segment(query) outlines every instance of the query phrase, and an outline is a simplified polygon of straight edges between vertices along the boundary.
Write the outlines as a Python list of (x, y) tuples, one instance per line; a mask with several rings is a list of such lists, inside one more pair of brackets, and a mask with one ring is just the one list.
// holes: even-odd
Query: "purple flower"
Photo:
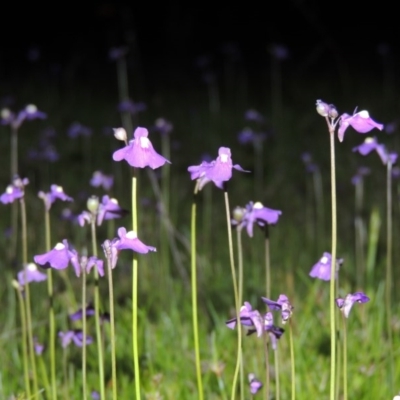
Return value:
[[(284, 333), (284, 329), (276, 326), (273, 324), (273, 314), (270, 312), (268, 312), (264, 314), (263, 319), (263, 332), (266, 332), (270, 336), (272, 344), (272, 347), (275, 351), (277, 343), (277, 342), (283, 334)], [(247, 337), (248, 336), (256, 332), (256, 329), (249, 329), (247, 333)]]
[(36, 106), (32, 104), (29, 104), (16, 115), (7, 108), (1, 110), (1, 125), (10, 125), (13, 129), (17, 130), (25, 120), (43, 119), (48, 118), (46, 114), (38, 110)]
[(360, 167), (359, 167), (356, 174), (352, 177), (351, 181), (353, 185), (356, 185), (363, 180), (364, 176), (366, 176), (370, 174), (370, 169), (367, 167), (362, 166)]
[(101, 396), (100, 398), (100, 393), (94, 390), (91, 392), (91, 396), (92, 400), (100, 400)]
[(246, 210), (244, 214), (243, 219), (240, 225), (242, 227), (246, 226), (247, 233), (251, 238), (253, 235), (253, 226), (255, 223), (262, 228), (268, 225), (273, 225), (278, 222), (279, 216), (283, 213), (279, 210), (276, 210), (265, 207), (259, 202), (254, 203), (250, 201), (246, 206)]
[(51, 205), (56, 201), (54, 200), (58, 199), (62, 201), (73, 201), (73, 199), (64, 193), (63, 188), (60, 186), (53, 184), (50, 188), (50, 192), (46, 193), (45, 194), (42, 190), (38, 193), (38, 197), (44, 200), (45, 206), (47, 211), (49, 211), (51, 207)]
[(155, 124), (154, 129), (160, 133), (162, 135), (167, 135), (173, 130), (173, 126), (170, 122), (163, 118), (158, 118), (155, 122)]
[(289, 51), (287, 47), (281, 44), (272, 44), (269, 48), (270, 54), (276, 59), (281, 61), (286, 59), (289, 58)]
[(263, 386), (261, 382), (257, 379), (253, 373), (250, 373), (248, 376), (249, 383), (250, 389), (251, 394), (256, 394), (262, 387)]
[[(61, 344), (63, 348), (66, 348), (72, 341), (78, 347), (82, 347), (83, 343), (83, 332), (80, 330), (72, 330), (65, 332), (59, 331), (58, 335), (61, 339)], [(86, 345), (88, 345), (92, 343), (94, 339), (90, 336), (86, 336)]]
[(264, 123), (265, 121), (265, 117), (255, 109), (250, 109), (246, 111), (244, 115), (245, 120), (249, 121), (253, 121), (259, 123)]
[(24, 195), (24, 188), (29, 182), (28, 178), (26, 178), (20, 179), (17, 175), (13, 180), (12, 184), (7, 187), (5, 193), (3, 193), (0, 197), (0, 201), (4, 204), (12, 203), (16, 200), (22, 198)]
[(386, 165), (390, 161), (393, 165), (397, 160), (398, 154), (394, 152), (389, 153), (386, 148), (384, 144), (379, 144), (376, 138), (368, 137), (362, 144), (353, 148), (354, 153), (356, 151), (365, 156), (366, 155), (375, 150), (378, 154), (383, 164)]
[(73, 139), (74, 139), (80, 136), (88, 137), (92, 135), (92, 129), (86, 126), (85, 126), (78, 122), (73, 122), (70, 126), (67, 131), (67, 136)]
[[(257, 336), (259, 337), (263, 334), (264, 330), (264, 326), (263, 318), (258, 310), (253, 310), (251, 304), (248, 302), (244, 302), (244, 304), (241, 308), (239, 314), (240, 323), (246, 327), (254, 328), (253, 332), (257, 332)], [(227, 327), (231, 329), (235, 329), (237, 322), (237, 318), (233, 318), (226, 322)]]
[(157, 248), (150, 246), (146, 245), (137, 238), (136, 232), (132, 231), (127, 232), (124, 227), (120, 227), (118, 230), (119, 239), (116, 239), (113, 245), (118, 251), (126, 249), (129, 249), (141, 254), (145, 254), (151, 251), (155, 252)]
[[(330, 253), (324, 252), (321, 258), (312, 268), (309, 274), (311, 277), (316, 278), (327, 281), (330, 281), (331, 277), (331, 267), (332, 257)], [(336, 262), (335, 280), (337, 277), (337, 272), (339, 268), (343, 263), (343, 259), (337, 259)]]
[(91, 180), (90, 181), (90, 185), (94, 187), (99, 187), (101, 186), (104, 190), (108, 191), (112, 188), (114, 180), (113, 176), (111, 175), (107, 175), (102, 173), (102, 171), (95, 171), (92, 176)]
[(138, 102), (136, 103), (131, 100), (125, 100), (121, 102), (120, 102), (118, 106), (118, 110), (120, 113), (127, 112), (133, 115), (136, 115), (137, 113), (145, 111), (147, 108), (146, 104), (142, 102)]
[(305, 153), (302, 153), (301, 158), (306, 168), (306, 172), (311, 173), (317, 172), (319, 168), (318, 167), (313, 161), (311, 154), (307, 152), (303, 152)]
[(89, 258), (87, 256), (83, 256), (79, 257), (77, 252), (73, 252), (75, 253), (70, 256), (70, 261), (75, 271), (76, 276), (79, 278), (83, 269), (88, 275), (94, 266), (97, 270), (100, 276), (104, 276), (103, 260), (98, 259), (95, 255)]
[(230, 149), (225, 147), (220, 147), (218, 153), (217, 159), (209, 163), (203, 162), (198, 166), (192, 166), (188, 167), (188, 171), (190, 172), (191, 176), (191, 180), (200, 179), (199, 189), (202, 189), (206, 183), (213, 181), (217, 187), (222, 189), (224, 181), (229, 181), (232, 176), (232, 168), (244, 172), (250, 172), (245, 170), (238, 164), (233, 165), (232, 162)]
[(390, 162), (392, 164), (396, 163), (398, 156), (399, 155), (395, 152), (389, 152), (384, 145), (380, 145), (376, 150), (383, 164), (386, 165)]
[(284, 324), (288, 321), (292, 314), (293, 307), (289, 301), (287, 296), (283, 294), (280, 294), (277, 301), (274, 301), (264, 297), (262, 297), (263, 302), (266, 303), (271, 310), (274, 311), (278, 310), (281, 311), (282, 323), (283, 324)]
[(375, 128), (382, 130), (384, 126), (381, 124), (374, 121), (369, 115), (368, 111), (364, 110), (356, 113), (351, 116), (345, 113), (340, 116), (339, 124), (338, 137), (340, 142), (342, 142), (344, 137), (344, 133), (349, 126), (352, 126), (357, 132), (362, 133), (366, 133), (370, 131)]
[(37, 267), (34, 263), (30, 263), (26, 265), (26, 266), (22, 271), (18, 272), (17, 277), (18, 281), (21, 286), (25, 285), (25, 283), (46, 281), (45, 280), (47, 279), (47, 275), (39, 271)]
[(33, 337), (33, 341), (35, 354), (39, 356), (42, 355), (43, 352), (45, 347), (44, 345), (38, 342), (37, 337)]
[[(83, 316), (83, 311), (84, 310), (80, 309), (74, 313), (69, 315), (69, 318), (73, 321), (82, 320)], [(95, 315), (95, 310), (93, 306), (94, 305), (88, 304), (85, 310), (85, 313), (86, 317), (92, 316)]]
[(64, 239), (62, 243), (58, 243), (53, 249), (46, 253), (39, 255), (34, 256), (34, 260), (37, 264), (41, 265), (46, 268), (50, 267), (59, 270), (67, 268), (68, 265), (72, 257), (76, 256), (76, 251), (69, 248), (68, 240)]
[(102, 245), (102, 246), (105, 256), (109, 262), (113, 270), (116, 266), (117, 262), (119, 253), (119, 251), (116, 247), (115, 244), (118, 240), (119, 239), (115, 239), (111, 241), (106, 239)]
[(127, 211), (123, 209), (119, 206), (118, 202), (115, 198), (111, 198), (107, 195), (104, 195), (101, 202), (98, 207), (97, 216), (97, 225), (100, 226), (104, 220), (108, 220), (112, 219), (119, 218), (127, 213)]
[(171, 163), (155, 151), (148, 137), (148, 132), (147, 128), (137, 127), (134, 133), (134, 139), (130, 141), (127, 146), (114, 152), (113, 157), (114, 161), (118, 161), (125, 160), (133, 167), (143, 168), (147, 166), (153, 169), (159, 168), (166, 163)]
[(350, 311), (352, 307), (355, 302), (360, 303), (365, 303), (369, 301), (370, 300), (368, 296), (367, 296), (362, 292), (357, 292), (353, 294), (349, 294), (344, 298), (346, 299), (338, 298), (336, 299), (336, 303), (339, 308), (343, 313), (346, 318), (348, 318)]

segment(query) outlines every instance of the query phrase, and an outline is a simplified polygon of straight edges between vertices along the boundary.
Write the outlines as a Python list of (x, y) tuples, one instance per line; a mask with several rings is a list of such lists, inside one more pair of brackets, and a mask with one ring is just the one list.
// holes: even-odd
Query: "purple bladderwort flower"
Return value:
[(255, 394), (263, 387), (262, 383), (255, 377), (255, 374), (251, 373), (248, 376), (250, 391), (250, 393), (254, 395)]
[(24, 196), (24, 189), (26, 185), (28, 185), (29, 181), (28, 178), (22, 178), (24, 179), (18, 178), (20, 177), (16, 175), (13, 180), (11, 185), (7, 186), (5, 193), (3, 193), (0, 197), (0, 203), (1, 201), (4, 205), (5, 204), (13, 203), (15, 200), (20, 199)]
[(146, 104), (142, 102), (138, 102), (136, 103), (131, 100), (124, 100), (118, 104), (118, 111), (121, 113), (127, 112), (133, 115), (136, 115), (137, 113), (145, 111), (147, 108)]
[[(83, 318), (83, 311), (84, 310), (80, 309), (74, 313), (69, 315), (70, 320), (75, 321), (84, 319)], [(94, 316), (95, 314), (95, 310), (92, 304), (90, 304), (86, 306), (85, 312), (85, 316), (87, 317)]]
[(364, 110), (358, 112), (351, 115), (344, 113), (340, 116), (335, 106), (331, 104), (328, 104), (320, 100), (317, 100), (316, 105), (317, 112), (322, 116), (326, 118), (329, 126), (329, 130), (333, 132), (339, 124), (338, 135), (339, 142), (343, 142), (344, 134), (348, 127), (351, 126), (359, 133), (366, 133), (375, 128), (382, 130), (384, 126), (381, 124), (374, 121), (369, 115), (368, 111)]
[(109, 239), (105, 240), (102, 246), (105, 256), (109, 262), (113, 270), (116, 266), (117, 262), (119, 253), (119, 251), (116, 247), (115, 244), (118, 239), (108, 240)]
[(282, 324), (284, 324), (288, 321), (292, 314), (293, 307), (289, 301), (287, 296), (283, 294), (280, 294), (280, 295), (277, 300), (278, 301), (274, 301), (264, 297), (262, 297), (263, 302), (268, 305), (269, 308), (273, 311), (281, 311)]
[(101, 398), (100, 393), (94, 390), (91, 392), (91, 396), (92, 400), (100, 400)]
[[(279, 210), (276, 210), (265, 207), (259, 202), (254, 203), (250, 201), (246, 206), (242, 219), (237, 225), (241, 228), (246, 227), (247, 232), (250, 237), (254, 236), (253, 235), (253, 225), (256, 224), (263, 229), (267, 225), (273, 225), (278, 222), (279, 216), (283, 213)], [(235, 220), (231, 221), (235, 224)]]
[(104, 275), (104, 269), (103, 260), (97, 258), (96, 256), (88, 257), (85, 255), (79, 257), (77, 252), (73, 252), (75, 253), (70, 257), (70, 261), (75, 271), (76, 276), (79, 278), (83, 269), (88, 275), (93, 267), (95, 267), (99, 275), (103, 277)]
[(45, 268), (49, 268), (50, 267), (59, 270), (67, 268), (67, 267), (71, 260), (71, 258), (77, 255), (77, 251), (70, 249), (68, 242), (65, 238), (62, 243), (58, 243), (54, 248), (46, 253), (34, 256), (35, 263), (40, 265)]
[(163, 118), (158, 118), (155, 122), (154, 130), (158, 132), (162, 135), (167, 135), (171, 133), (173, 129), (173, 127), (172, 123)]
[(50, 192), (46, 193), (45, 194), (42, 190), (38, 192), (38, 197), (42, 199), (44, 202), (47, 211), (49, 211), (51, 207), (52, 204), (58, 199), (62, 201), (73, 201), (73, 199), (69, 196), (65, 194), (62, 187), (54, 184), (50, 186)]
[(380, 145), (376, 150), (383, 164), (386, 165), (390, 162), (391, 165), (395, 164), (397, 160), (398, 156), (399, 155), (395, 152), (389, 152), (384, 145)]
[[(316, 278), (327, 281), (330, 281), (331, 277), (331, 267), (332, 257), (330, 253), (324, 252), (321, 258), (312, 268), (309, 274), (310, 277)], [(337, 278), (337, 274), (340, 267), (343, 263), (343, 259), (336, 259), (336, 264), (335, 279)]]
[(370, 174), (370, 168), (364, 166), (360, 166), (362, 167), (359, 167), (356, 174), (352, 177), (351, 181), (353, 185), (357, 185), (360, 181), (362, 181), (364, 177)]
[(254, 109), (249, 109), (245, 112), (244, 117), (244, 119), (248, 121), (251, 121), (256, 122), (261, 124), (265, 122), (265, 118), (261, 113)]
[(80, 136), (87, 137), (91, 136), (92, 134), (92, 129), (78, 122), (75, 122), (71, 124), (67, 130), (67, 133), (68, 137), (74, 139)]
[[(272, 346), (275, 351), (276, 348), (277, 341), (283, 334), (285, 329), (275, 326), (273, 322), (273, 314), (270, 312), (268, 312), (263, 315), (262, 320), (263, 318), (263, 332), (267, 332), (270, 337), (272, 342)], [(247, 337), (248, 336), (256, 332), (256, 329), (249, 329), (247, 333)]]
[[(80, 330), (70, 330), (66, 332), (59, 331), (61, 332), (57, 333), (61, 340), (61, 344), (63, 348), (65, 348), (72, 342), (78, 347), (82, 347), (83, 345), (83, 332)], [(94, 339), (90, 336), (86, 336), (86, 345), (92, 344), (93, 340)]]
[(39, 111), (35, 105), (29, 104), (16, 115), (13, 112), (6, 108), (1, 110), (0, 115), (1, 118), (0, 123), (3, 125), (10, 125), (14, 130), (18, 130), (18, 129), (25, 120), (44, 119), (48, 116), (43, 112)]
[[(244, 304), (241, 308), (239, 314), (240, 323), (244, 326), (248, 328), (254, 328), (252, 332), (257, 332), (257, 336), (259, 337), (263, 334), (264, 330), (264, 322), (262, 317), (258, 310), (253, 310), (251, 304), (248, 302), (244, 302)], [(237, 322), (237, 318), (233, 318), (225, 322), (226, 326), (231, 329), (235, 329)]]
[(148, 246), (146, 245), (138, 239), (136, 232), (132, 231), (126, 231), (126, 228), (120, 227), (118, 230), (119, 239), (116, 239), (112, 244), (118, 251), (126, 249), (132, 250), (135, 252), (142, 254), (146, 254), (150, 251), (155, 252), (156, 248), (152, 246)]
[(362, 155), (367, 155), (373, 151), (376, 151), (380, 158), (383, 164), (386, 165), (390, 161), (393, 165), (397, 160), (398, 154), (394, 152), (388, 152), (385, 145), (378, 143), (376, 137), (372, 138), (373, 137), (367, 137), (362, 144), (353, 148), (353, 152), (358, 152)]
[(108, 55), (110, 60), (115, 61), (119, 59), (125, 57), (128, 52), (128, 48), (125, 46), (119, 46), (121, 47), (116, 47), (110, 48)]
[(107, 195), (104, 195), (101, 202), (98, 207), (97, 214), (97, 225), (99, 226), (102, 224), (103, 220), (107, 220), (119, 218), (127, 214), (128, 212), (120, 207), (116, 198), (111, 198)]
[(250, 172), (245, 170), (238, 164), (233, 165), (231, 157), (231, 149), (224, 147), (220, 147), (218, 153), (217, 159), (209, 163), (203, 161), (199, 166), (192, 166), (188, 167), (188, 170), (191, 175), (191, 180), (200, 179), (199, 188), (201, 190), (207, 182), (213, 181), (218, 188), (223, 189), (223, 184), (231, 179), (232, 175), (232, 168), (242, 172)]
[(39, 356), (42, 355), (43, 351), (44, 351), (45, 347), (43, 344), (39, 343), (37, 337), (33, 337), (33, 341), (35, 354)]
[(258, 148), (261, 147), (262, 142), (267, 138), (267, 134), (262, 132), (254, 132), (251, 128), (247, 127), (246, 126), (238, 135), (238, 140), (240, 144), (246, 144), (250, 143), (254, 146)]
[(346, 318), (348, 318), (351, 309), (355, 302), (356, 303), (365, 303), (369, 301), (370, 300), (368, 296), (367, 296), (362, 292), (357, 292), (353, 294), (349, 294), (344, 298), (346, 299), (338, 298), (336, 299), (336, 303), (339, 308), (343, 313)]
[(107, 175), (105, 174), (101, 171), (95, 171), (92, 176), (91, 180), (90, 181), (90, 185), (94, 187), (101, 187), (106, 191), (110, 191), (113, 185), (114, 181), (114, 179), (112, 175)]
[[(114, 161), (119, 161), (126, 160), (131, 167), (143, 168), (147, 166), (153, 169), (159, 168), (166, 163), (171, 163), (169, 161), (155, 151), (148, 137), (148, 129), (141, 127), (137, 127), (134, 133), (134, 139), (130, 141), (128, 145), (123, 148), (118, 150), (113, 153), (113, 157)], [(121, 132), (122, 127), (117, 130)]]
[(18, 272), (17, 277), (18, 281), (21, 286), (24, 286), (28, 281), (28, 283), (35, 282), (41, 282), (47, 280), (47, 275), (39, 271), (37, 267), (34, 263), (30, 263), (26, 265), (26, 266), (22, 271)]

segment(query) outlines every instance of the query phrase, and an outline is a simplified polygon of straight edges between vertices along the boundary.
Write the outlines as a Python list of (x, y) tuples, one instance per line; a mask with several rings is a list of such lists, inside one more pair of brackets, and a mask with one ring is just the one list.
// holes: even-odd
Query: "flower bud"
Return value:
[(246, 210), (242, 207), (238, 206), (233, 210), (233, 219), (238, 222), (241, 222), (244, 216)]
[(317, 100), (316, 103), (316, 109), (319, 114), (324, 117), (328, 116), (330, 111), (330, 106), (326, 103), (321, 100)]
[(87, 209), (93, 214), (97, 214), (97, 213), (99, 206), (99, 198), (96, 196), (92, 196), (88, 199), (87, 204)]
[(329, 107), (329, 117), (334, 119), (338, 117), (338, 112), (336, 108), (333, 104), (330, 104)]
[(126, 142), (127, 140), (127, 134), (125, 129), (121, 127), (119, 128), (114, 128), (114, 137), (118, 140), (120, 140)]

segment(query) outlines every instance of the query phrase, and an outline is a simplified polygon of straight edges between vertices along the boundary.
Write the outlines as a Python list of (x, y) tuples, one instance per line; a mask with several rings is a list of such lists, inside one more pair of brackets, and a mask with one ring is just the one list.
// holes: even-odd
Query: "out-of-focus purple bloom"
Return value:
[(114, 179), (112, 175), (107, 175), (105, 174), (101, 171), (95, 171), (90, 181), (90, 185), (94, 187), (101, 187), (105, 190), (108, 191), (112, 188), (114, 181)]
[(146, 245), (138, 239), (136, 232), (132, 231), (127, 232), (123, 226), (118, 229), (118, 234), (119, 238), (112, 244), (118, 251), (126, 249), (129, 249), (141, 254), (145, 254), (151, 251), (155, 252), (156, 248), (152, 246), (148, 246)]
[(78, 122), (73, 122), (69, 127), (67, 131), (67, 133), (68, 137), (74, 139), (80, 136), (88, 137), (92, 135), (92, 129), (86, 126), (85, 126)]
[(171, 163), (169, 161), (155, 151), (148, 137), (148, 129), (141, 127), (137, 127), (134, 133), (134, 139), (130, 141), (128, 145), (123, 148), (118, 150), (113, 153), (113, 157), (114, 161), (126, 160), (131, 167), (143, 168), (147, 166), (153, 169), (159, 168), (166, 163)]
[(400, 178), (400, 167), (394, 167), (392, 170), (392, 177), (396, 179)]
[(262, 297), (263, 302), (268, 305), (268, 306), (272, 311), (276, 311), (277, 310), (281, 311), (282, 323), (283, 324), (284, 324), (288, 321), (292, 314), (293, 307), (289, 301), (287, 296), (283, 294), (280, 294), (280, 295), (277, 300), (278, 301), (274, 301), (264, 297)]
[(147, 108), (146, 104), (142, 102), (138, 102), (136, 103), (131, 100), (124, 100), (118, 104), (118, 111), (121, 113), (127, 112), (133, 115), (136, 115), (137, 113), (145, 111)]
[[(312, 268), (309, 274), (310, 277), (316, 278), (327, 281), (330, 281), (331, 275), (331, 267), (332, 257), (330, 253), (324, 252), (321, 258)], [(343, 259), (336, 259), (336, 264), (335, 279), (337, 279), (337, 273), (340, 267), (343, 263)]]
[(377, 149), (380, 145), (377, 140), (376, 137), (367, 137), (361, 145), (357, 146), (352, 149), (353, 152), (358, 152), (362, 155), (367, 155), (371, 152)]
[(200, 179), (199, 189), (202, 189), (206, 183), (213, 181), (218, 188), (223, 189), (223, 184), (231, 179), (232, 175), (232, 169), (238, 170), (242, 172), (250, 172), (245, 170), (238, 164), (233, 165), (231, 157), (231, 152), (229, 148), (224, 147), (220, 147), (218, 153), (217, 159), (209, 163), (203, 162), (198, 166), (192, 166), (188, 167), (188, 171), (190, 172), (191, 176), (191, 180)]
[(119, 218), (127, 213), (127, 211), (123, 209), (119, 206), (118, 202), (115, 198), (111, 198), (107, 195), (104, 195), (101, 202), (98, 207), (97, 216), (97, 225), (99, 226), (102, 224), (103, 220), (107, 220)]
[(376, 122), (370, 117), (368, 111), (364, 110), (356, 113), (351, 116), (345, 113), (340, 116), (338, 134), (339, 141), (343, 141), (345, 130), (351, 125), (357, 132), (362, 133), (366, 133), (370, 131), (375, 128), (382, 130), (384, 125)]
[(97, 270), (100, 276), (104, 276), (103, 260), (99, 259), (95, 256), (90, 257), (84, 256), (79, 257), (76, 251), (71, 255), (70, 260), (71, 263), (74, 268), (76, 276), (79, 278), (83, 269), (88, 275), (94, 266)]
[(313, 173), (319, 170), (318, 166), (313, 161), (311, 154), (307, 152), (303, 152), (305, 153), (302, 153), (301, 158), (304, 164), (305, 164), (306, 170), (309, 173)]
[(362, 166), (360, 167), (359, 167), (356, 174), (352, 177), (351, 181), (353, 185), (356, 185), (363, 180), (364, 177), (370, 174), (370, 168)]
[[(82, 320), (83, 318), (83, 311), (84, 310), (80, 309), (74, 313), (69, 315), (69, 318), (73, 321)], [(85, 310), (85, 313), (86, 317), (93, 316), (95, 315), (95, 310), (93, 306), (94, 305), (88, 304)]]
[(398, 127), (398, 123), (396, 120), (395, 122), (387, 123), (384, 128), (384, 130), (387, 134), (391, 134), (395, 133)]
[(285, 60), (289, 58), (289, 51), (287, 47), (281, 44), (273, 44), (269, 46), (269, 51), (270, 53), (275, 59), (280, 60)]
[(34, 262), (46, 268), (50, 267), (59, 270), (67, 268), (68, 265), (72, 257), (76, 256), (76, 251), (69, 248), (68, 240), (64, 239), (62, 243), (58, 243), (53, 249), (46, 253), (39, 255), (34, 255)]
[(267, 135), (265, 133), (261, 132), (254, 132), (251, 128), (245, 127), (238, 135), (238, 140), (240, 144), (246, 144), (251, 143), (256, 146), (261, 146), (261, 142), (262, 142), (266, 139)]
[(231, 222), (241, 228), (246, 227), (247, 232), (250, 237), (254, 236), (253, 235), (253, 227), (255, 223), (263, 229), (266, 225), (272, 225), (278, 223), (279, 216), (283, 213), (279, 210), (276, 210), (265, 207), (260, 202), (252, 203), (254, 202), (249, 202), (244, 210), (243, 216), (241, 221), (233, 220)]
[(155, 124), (154, 129), (160, 133), (162, 135), (166, 135), (170, 134), (173, 129), (173, 127), (172, 123), (163, 118), (158, 118), (155, 122)]
[(110, 48), (108, 55), (110, 60), (115, 61), (125, 56), (128, 52), (128, 48), (124, 46), (120, 46), (122, 47), (116, 47)]
[(35, 354), (39, 356), (42, 355), (43, 352), (45, 347), (44, 345), (38, 342), (37, 337), (33, 337), (33, 341)]
[(395, 152), (389, 152), (384, 145), (380, 145), (376, 150), (383, 164), (386, 165), (390, 162), (392, 165), (396, 163), (398, 156), (399, 155)]
[(245, 120), (249, 121), (253, 121), (259, 123), (264, 123), (265, 121), (265, 117), (255, 109), (250, 109), (246, 111), (244, 115)]
[(22, 198), (24, 195), (24, 189), (25, 187), (29, 182), (28, 178), (24, 178), (22, 179), (18, 177), (20, 176), (15, 176), (12, 182), (12, 184), (7, 187), (5, 193), (3, 193), (0, 197), (0, 201), (4, 204), (12, 203), (16, 200)]
[(29, 104), (16, 115), (7, 108), (2, 110), (0, 115), (1, 117), (1, 125), (10, 125), (14, 129), (18, 129), (25, 120), (44, 119), (48, 116), (43, 112), (39, 111), (35, 105)]
[(94, 390), (91, 392), (91, 396), (92, 400), (100, 400), (101, 396), (100, 398), (100, 393)]
[(21, 286), (25, 285), (25, 283), (46, 281), (45, 280), (47, 279), (47, 275), (39, 271), (37, 267), (34, 263), (30, 263), (26, 265), (26, 266), (22, 271), (18, 272), (17, 277), (18, 281)]
[(343, 313), (346, 318), (348, 318), (351, 309), (355, 302), (361, 303), (365, 303), (369, 301), (370, 300), (368, 296), (367, 296), (362, 292), (357, 292), (353, 294), (349, 294), (344, 298), (346, 299), (338, 298), (336, 299), (336, 303), (339, 308)]
[(65, 194), (62, 187), (58, 185), (52, 184), (50, 188), (50, 192), (46, 193), (45, 194), (42, 190), (38, 192), (38, 197), (42, 199), (43, 199), (47, 211), (49, 211), (51, 207), (52, 204), (58, 199), (62, 201), (73, 201), (73, 199), (69, 196)]
[(37, 161), (43, 161), (54, 162), (58, 161), (60, 157), (59, 154), (56, 149), (55, 146), (47, 142), (42, 141), (38, 143), (40, 144), (38, 149), (31, 149), (29, 150), (27, 155), (30, 160)]
[[(264, 330), (264, 322), (262, 317), (258, 310), (253, 310), (251, 304), (248, 302), (244, 302), (244, 304), (241, 308), (239, 314), (240, 323), (244, 326), (248, 328), (254, 328), (257, 333), (258, 338), (263, 334)], [(237, 322), (237, 318), (234, 318), (227, 321), (226, 322), (227, 327), (231, 329), (235, 329)]]
[[(61, 340), (61, 344), (63, 348), (65, 348), (72, 342), (78, 347), (82, 347), (83, 343), (83, 332), (80, 330), (69, 330), (71, 331), (63, 332), (61, 330), (58, 334)], [(93, 337), (87, 335), (86, 338), (86, 345), (90, 345), (93, 341)]]
[(263, 385), (262, 384), (255, 376), (252, 372), (248, 376), (249, 383), (250, 389), (250, 393), (254, 395), (255, 394), (261, 389)]

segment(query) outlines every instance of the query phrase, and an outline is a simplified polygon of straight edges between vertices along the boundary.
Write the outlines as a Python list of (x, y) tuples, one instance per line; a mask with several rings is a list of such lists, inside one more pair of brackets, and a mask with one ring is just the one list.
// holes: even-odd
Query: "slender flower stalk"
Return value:
[(192, 295), (192, 307), (193, 329), (194, 339), (195, 357), (196, 369), (197, 383), (199, 399), (202, 400), (204, 396), (201, 371), (200, 350), (199, 340), (198, 323), (197, 294), (197, 274), (196, 251), (196, 218), (197, 202), (196, 202), (198, 191), (199, 182), (197, 179), (194, 192), (194, 197), (192, 205), (191, 218), (191, 273)]
[(295, 367), (295, 358), (294, 351), (293, 330), (292, 321), (290, 318), (289, 323), (289, 342), (290, 348), (291, 368), (291, 400), (295, 400), (296, 396), (296, 388)]
[(85, 400), (87, 399), (87, 375), (86, 377), (87, 369), (87, 353), (86, 349), (87, 327), (87, 320), (86, 309), (87, 305), (86, 294), (86, 268), (81, 268), (82, 280), (82, 300), (81, 298), (83, 314), (82, 315), (82, 340), (83, 344), (82, 349), (82, 399)]
[(269, 232), (269, 228), (268, 224), (266, 224), (264, 230), (265, 228), (265, 263), (266, 277), (265, 275), (266, 283), (266, 292), (267, 298), (270, 298), (270, 284), (271, 280), (270, 265), (270, 247)]
[(342, 316), (343, 326), (343, 400), (347, 400), (348, 398), (348, 394), (347, 375), (347, 327), (346, 318), (343, 312)]
[(280, 375), (279, 377), (280, 372), (279, 353), (278, 348), (278, 344), (277, 344), (275, 350), (274, 348), (274, 353), (275, 373), (275, 398), (276, 400), (280, 400)]

